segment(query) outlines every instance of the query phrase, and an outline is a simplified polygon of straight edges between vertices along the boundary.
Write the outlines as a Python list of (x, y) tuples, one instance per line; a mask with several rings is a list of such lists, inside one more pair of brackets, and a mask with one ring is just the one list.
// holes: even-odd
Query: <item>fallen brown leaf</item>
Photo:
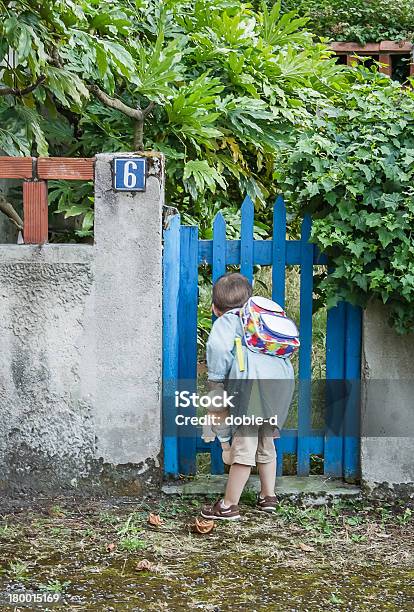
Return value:
[(147, 559), (143, 559), (137, 563), (135, 567), (136, 571), (149, 571), (154, 572), (154, 573), (158, 571), (157, 566), (151, 562)]
[(108, 552), (113, 552), (116, 548), (116, 544), (114, 543), (109, 543), (106, 548)]
[(159, 527), (162, 526), (163, 522), (159, 515), (151, 513), (150, 512), (148, 518), (147, 523), (150, 525), (155, 527)]
[(315, 552), (315, 548), (305, 543), (300, 542), (299, 545), (300, 548), (305, 552)]
[(194, 532), (201, 534), (206, 534), (211, 532), (214, 528), (215, 524), (213, 520), (205, 520), (196, 518), (195, 523), (191, 526), (191, 530)]

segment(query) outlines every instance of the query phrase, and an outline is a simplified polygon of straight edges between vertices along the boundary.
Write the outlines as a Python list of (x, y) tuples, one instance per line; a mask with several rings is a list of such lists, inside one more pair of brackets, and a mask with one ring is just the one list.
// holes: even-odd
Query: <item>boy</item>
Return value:
[[(294, 372), (289, 358), (282, 358), (252, 351), (242, 344), (243, 330), (238, 311), (252, 295), (252, 287), (246, 278), (238, 273), (228, 273), (221, 277), (213, 286), (212, 307), (213, 313), (219, 318), (214, 322), (207, 344), (207, 360), (209, 385), (234, 390), (237, 406), (229, 409), (232, 416), (248, 414), (268, 418), (277, 416), (277, 429), (281, 428), (286, 419), (294, 388)], [(260, 425), (241, 425), (237, 427), (232, 426), (226, 431), (222, 424), (216, 430), (222, 443), (223, 451), (223, 460), (231, 466), (224, 498), (219, 500), (212, 506), (202, 507), (201, 515), (205, 518), (235, 520), (240, 518), (238, 503), (253, 466), (257, 465), (261, 486), (257, 504), (259, 509), (266, 512), (273, 512), (276, 507), (275, 487), (276, 469), (276, 455), (274, 443), (274, 427), (267, 422)], [(237, 351), (242, 352), (243, 369), (240, 366), (240, 356)], [(232, 435), (231, 447), (226, 440)]]

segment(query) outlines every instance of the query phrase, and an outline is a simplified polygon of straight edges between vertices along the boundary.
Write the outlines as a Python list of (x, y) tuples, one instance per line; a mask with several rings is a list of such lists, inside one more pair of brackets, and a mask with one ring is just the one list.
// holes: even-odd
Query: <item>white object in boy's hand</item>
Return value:
[(205, 424), (202, 428), (202, 433), (201, 437), (204, 442), (209, 443), (214, 441), (216, 437), (216, 435), (209, 424)]

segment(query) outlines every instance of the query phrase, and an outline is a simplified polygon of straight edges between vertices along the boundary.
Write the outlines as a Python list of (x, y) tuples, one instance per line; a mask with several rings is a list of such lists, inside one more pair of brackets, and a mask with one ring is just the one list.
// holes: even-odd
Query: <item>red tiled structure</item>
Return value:
[(33, 165), (32, 158), (28, 157), (0, 157), (0, 179), (6, 179), (10, 178), (23, 179), (32, 178), (33, 170)]
[(392, 61), (393, 57), (398, 56), (407, 58), (412, 57), (409, 66), (409, 76), (414, 76), (414, 67), (412, 55), (413, 51), (413, 43), (404, 41), (383, 41), (378, 43), (368, 43), (365, 45), (349, 42), (337, 42), (330, 45), (332, 50), (339, 56), (346, 56), (346, 63), (349, 65), (356, 61), (355, 55), (362, 56), (369, 56), (385, 65), (380, 68), (380, 71), (391, 76), (392, 72)]
[(42, 179), (55, 179), (57, 178), (67, 180), (80, 180), (91, 181), (94, 177), (94, 158), (64, 158), (58, 157), (54, 158), (40, 157), (37, 161), (37, 176)]
[(0, 158), (0, 178), (7, 179), (25, 179), (23, 183), (23, 210), (24, 214), (23, 225), (24, 243), (29, 244), (42, 244), (48, 241), (48, 203), (47, 180), (55, 179), (89, 181), (94, 180), (94, 172), (95, 158), (87, 158), (11, 157), (5, 156)]
[(23, 211), (24, 227), (23, 232), (25, 244), (44, 244), (48, 239), (48, 198), (47, 185), (46, 181), (40, 180), (36, 181), (28, 180), (23, 182)]

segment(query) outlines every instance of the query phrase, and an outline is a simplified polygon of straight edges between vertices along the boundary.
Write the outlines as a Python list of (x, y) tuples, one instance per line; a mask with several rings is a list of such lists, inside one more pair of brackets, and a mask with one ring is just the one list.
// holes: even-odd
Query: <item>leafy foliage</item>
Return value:
[[(0, 60), (6, 63), (0, 83), (17, 91), (36, 85), (27, 95), (12, 94), (0, 96), (0, 147), (10, 155), (47, 154), (91, 156), (97, 152), (131, 149), (134, 125), (130, 118), (96, 99), (94, 86), (132, 108), (155, 104), (145, 123), (145, 146), (165, 153), (168, 158), (167, 195), (168, 203), (191, 215), (214, 202), (219, 208), (240, 203), (246, 191), (261, 209), (264, 223), (271, 214), (265, 203), (275, 195), (272, 172), (280, 142), (303, 116), (310, 112), (316, 99), (326, 97), (343, 86), (346, 80), (343, 69), (337, 66), (326, 47), (314, 42), (311, 34), (303, 30), (306, 19), (280, 13), (279, 1), (272, 7), (255, 10), (237, 0), (182, 1), (177, 0), (141, 2), (84, 0), (80, 2), (46, 0), (41, 5), (33, 0), (24, 0), (11, 10), (7, 2), (0, 4), (4, 19), (0, 26), (1, 47)], [(69, 214), (73, 214), (73, 205), (67, 201)], [(53, 201), (63, 202), (59, 195)]]
[(370, 299), (377, 298), (389, 305), (391, 320), (400, 333), (414, 329), (414, 242), (413, 238), (414, 212), (414, 95), (411, 90), (403, 90), (395, 83), (377, 72), (374, 66), (373, 72), (363, 67), (355, 72), (355, 82), (350, 90), (331, 107), (327, 107), (292, 136), (290, 146), (286, 148), (284, 163), (274, 175), (297, 210), (311, 212), (314, 218), (312, 240), (331, 258), (333, 269), (318, 288), (324, 293), (328, 306), (335, 305), (341, 298), (365, 306)]
[[(271, 207), (277, 188), (286, 192), (294, 212), (312, 211), (314, 218), (313, 240), (331, 256), (336, 269), (318, 286), (330, 305), (342, 297), (361, 304), (377, 296), (390, 306), (392, 319), (399, 332), (413, 329), (414, 281), (412, 227), (413, 223), (414, 113), (413, 95), (373, 69), (338, 67), (328, 48), (304, 29), (307, 11), (314, 31), (337, 38), (365, 39), (407, 37), (411, 29), (412, 2), (383, 2), (383, 10), (372, 15), (377, 2), (299, 2), (300, 16), (289, 10), (298, 6), (287, 1), (265, 4), (245, 4), (237, 0), (134, 0), (83, 0), (79, 3), (72, 0), (23, 0), (17, 4), (0, 0), (0, 62), (0, 147), (10, 155), (44, 154), (93, 156), (96, 152), (130, 150), (137, 126), (125, 110), (147, 109), (144, 145), (167, 154), (166, 203), (179, 209), (185, 222), (199, 223), (201, 237), (210, 237), (212, 216), (223, 209), (231, 235), (239, 225), (238, 209), (246, 192), (252, 197), (257, 209), (255, 233), (266, 234), (271, 223)], [(88, 186), (66, 188), (58, 182), (51, 186), (52, 209), (84, 219), (77, 235), (84, 237), (92, 233), (93, 199)], [(399, 14), (397, 30), (387, 29), (391, 20), (382, 17)], [(333, 21), (344, 27), (333, 33)], [(108, 95), (125, 105), (114, 105)], [(337, 19), (346, 12), (348, 22)]]
[(86, 237), (90, 236), (93, 229), (94, 217), (94, 212), (91, 206), (93, 199), (91, 195), (92, 183), (80, 182), (74, 190), (72, 185), (68, 184), (68, 181), (51, 181), (49, 184), (50, 193), (49, 198), (49, 205), (55, 208), (55, 213), (63, 213), (66, 218), (77, 217), (81, 216), (82, 220), (81, 227), (75, 231), (79, 237)]
[(309, 17), (308, 27), (311, 31), (320, 36), (327, 37), (332, 40), (357, 42), (361, 44), (386, 40), (412, 40), (414, 36), (414, 1), (408, 0), (283, 0), (282, 6), (285, 11), (296, 10), (300, 15)]

